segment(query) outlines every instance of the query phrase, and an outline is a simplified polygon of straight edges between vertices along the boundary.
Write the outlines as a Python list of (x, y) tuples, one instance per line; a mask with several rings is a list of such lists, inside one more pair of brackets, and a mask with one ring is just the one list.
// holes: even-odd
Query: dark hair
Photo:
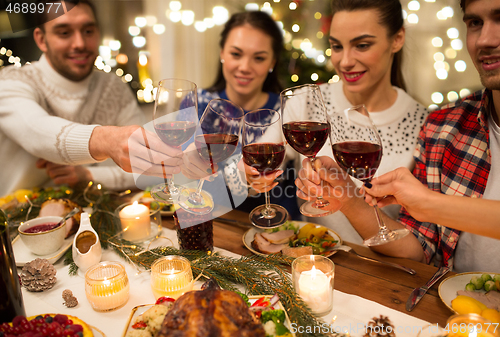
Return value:
[[(260, 11), (247, 11), (249, 12), (234, 13), (226, 23), (221, 35), (220, 43), (219, 44), (221, 49), (224, 48), (225, 43), (231, 30), (244, 24), (248, 24), (255, 28), (260, 30), (272, 38), (272, 47), (274, 56), (276, 63), (272, 72), (268, 74), (262, 89), (265, 92), (270, 92), (279, 93), (283, 89), (279, 81), (278, 72), (280, 60), (283, 48), (283, 35), (281, 30), (276, 23), (267, 13)], [(212, 92), (225, 90), (226, 82), (223, 75), (222, 68), (222, 64), (220, 64), (217, 77), (213, 85), (206, 90)]]
[[(68, 11), (72, 9), (75, 6), (79, 4), (84, 4), (90, 7), (92, 13), (98, 25), (97, 20), (96, 10), (94, 4), (89, 0), (56, 0), (53, 2), (64, 2)], [(44, 24), (49, 21), (57, 17), (50, 17), (48, 12), (44, 12), (40, 13), (37, 13), (36, 18), (36, 23), (37, 27), (44, 31), (45, 31)], [(41, 3), (45, 4), (47, 2), (44, 0), (38, 0), (37, 3)], [(57, 10), (62, 12), (62, 7)]]
[(466, 2), (466, 0), (460, 0), (460, 6), (463, 12), (465, 12)]
[[(332, 16), (339, 11), (351, 11), (373, 9), (378, 10), (380, 19), (379, 23), (387, 28), (389, 37), (391, 37), (398, 33), (404, 24), (403, 14), (401, 4), (399, 0), (332, 0), (331, 4), (332, 8)], [(403, 48), (395, 54), (391, 68), (391, 84), (400, 88), (406, 91), (406, 87), (401, 69), (403, 56)]]

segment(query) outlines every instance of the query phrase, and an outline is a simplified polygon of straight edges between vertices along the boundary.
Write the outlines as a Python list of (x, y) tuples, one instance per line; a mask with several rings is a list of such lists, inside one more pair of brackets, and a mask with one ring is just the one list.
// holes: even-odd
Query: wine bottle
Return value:
[(26, 316), (22, 295), (20, 280), (18, 275), (9, 233), (7, 218), (4, 212), (0, 208), (0, 323), (12, 321), (13, 318), (19, 315)]

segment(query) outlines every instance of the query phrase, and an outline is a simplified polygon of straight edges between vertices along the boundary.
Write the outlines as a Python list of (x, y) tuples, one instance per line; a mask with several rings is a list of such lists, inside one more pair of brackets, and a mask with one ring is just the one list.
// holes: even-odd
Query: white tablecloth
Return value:
[[(61, 313), (76, 316), (100, 330), (108, 337), (117, 337), (122, 336), (130, 314), (133, 308), (138, 305), (155, 303), (155, 299), (150, 287), (150, 274), (146, 272), (138, 274), (134, 267), (118, 256), (115, 252), (109, 250), (103, 252), (102, 261), (119, 261), (125, 266), (130, 283), (130, 297), (127, 303), (121, 308), (107, 312), (98, 312), (93, 310), (86, 298), (84, 287), (84, 275), (68, 276), (68, 266), (64, 265), (62, 259), (55, 264), (57, 271), (57, 284), (51, 289), (40, 293), (30, 292), (23, 288), (23, 295), (27, 316), (49, 313)], [(372, 318), (381, 315), (388, 316), (395, 327), (397, 337), (416, 337), (420, 328), (429, 323), (386, 307), (375, 302), (369, 301), (357, 296), (351, 295), (335, 290), (334, 295), (334, 306), (331, 312), (323, 318), (326, 324), (322, 327), (323, 331), (342, 331), (347, 332), (352, 336), (361, 337), (365, 332), (365, 326)], [(63, 305), (62, 292), (66, 289), (70, 289), (80, 302), (75, 308), (68, 308)], [(163, 236), (169, 237), (173, 242), (177, 243), (176, 232), (168, 229), (163, 229)], [(223, 254), (234, 257), (239, 255), (220, 249), (215, 249)], [(298, 329), (307, 329), (307, 327), (294, 327)]]

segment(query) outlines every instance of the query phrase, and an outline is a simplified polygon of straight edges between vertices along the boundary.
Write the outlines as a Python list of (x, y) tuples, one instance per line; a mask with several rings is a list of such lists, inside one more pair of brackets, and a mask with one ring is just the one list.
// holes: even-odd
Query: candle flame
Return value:
[(314, 280), (316, 276), (317, 272), (317, 270), (313, 264), (311, 271), (311, 279)]

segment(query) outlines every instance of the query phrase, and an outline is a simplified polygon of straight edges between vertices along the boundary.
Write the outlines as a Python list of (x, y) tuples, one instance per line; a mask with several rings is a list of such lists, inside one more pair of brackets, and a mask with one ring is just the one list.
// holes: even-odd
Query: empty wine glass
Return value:
[[(364, 105), (359, 105), (339, 112), (334, 112), (330, 117), (330, 121), (331, 129), (330, 136), (333, 154), (337, 164), (351, 176), (363, 182), (369, 182), (374, 175), (380, 164), (382, 156), (382, 143), (377, 130), (370, 117), (369, 113)], [(389, 230), (381, 218), (379, 209), (376, 204), (374, 207), (379, 227), (378, 233), (374, 236), (365, 240), (364, 245), (373, 246), (384, 244), (401, 238), (405, 236), (410, 232), (406, 229)]]
[[(210, 101), (205, 110), (195, 131), (195, 143), (196, 149), (201, 158), (210, 163), (212, 171), (212, 174), (216, 174), (215, 165), (227, 159), (233, 154), (237, 147), (243, 121), (244, 112), (240, 107), (228, 100), (218, 98)], [(210, 213), (213, 209), (213, 197), (207, 192), (202, 190), (205, 179), (199, 181), (197, 188), (193, 193), (188, 190), (180, 194), (179, 205), (188, 212), (200, 214)]]
[[(197, 106), (197, 88), (196, 84), (190, 81), (181, 79), (165, 79), (160, 82), (157, 91), (155, 103), (153, 124), (157, 135), (164, 143), (172, 147), (179, 148), (192, 137), (196, 129), (198, 123)], [(166, 176), (166, 184), (160, 184), (153, 187), (150, 192), (152, 197), (156, 200), (163, 203), (172, 204), (176, 202), (183, 187), (175, 185), (171, 176)]]
[[(296, 151), (310, 159), (313, 166), (317, 154), (321, 149), (327, 140), (330, 128), (327, 118), (326, 107), (323, 100), (320, 89), (317, 85), (311, 84), (307, 84), (286, 89), (281, 92), (282, 129), (287, 142)], [(304, 202), (299, 210), (303, 215), (311, 217), (319, 217), (331, 214), (338, 210), (340, 204), (333, 204), (319, 195), (315, 201)]]
[[(280, 113), (271, 109), (260, 109), (249, 112), (245, 115), (242, 133), (242, 150), (243, 160), (246, 165), (253, 167), (262, 175), (272, 174), (278, 170), (284, 159), (285, 155), (285, 148), (283, 136), (281, 129)], [(254, 226), (261, 228), (272, 228), (280, 226), (287, 220), (288, 212), (281, 206), (270, 203), (269, 191), (265, 191), (265, 205), (258, 206), (251, 211), (250, 215), (250, 219)]]

